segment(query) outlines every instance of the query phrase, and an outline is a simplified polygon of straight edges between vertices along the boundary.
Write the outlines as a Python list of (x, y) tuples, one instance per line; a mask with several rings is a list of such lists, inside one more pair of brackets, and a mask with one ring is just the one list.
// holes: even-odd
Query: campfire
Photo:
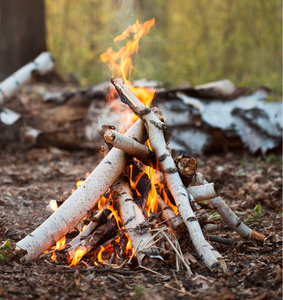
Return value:
[(52, 261), (58, 259), (74, 267), (85, 255), (89, 258), (87, 266), (94, 267), (105, 265), (112, 268), (120, 268), (132, 264), (150, 270), (162, 267), (169, 261), (174, 261), (177, 270), (183, 268), (192, 275), (191, 267), (196, 264), (196, 259), (191, 253), (197, 254), (197, 258), (212, 272), (216, 270), (226, 271), (226, 264), (220, 253), (213, 248), (202, 228), (195, 213), (200, 209), (208, 206), (214, 209), (241, 238), (263, 240), (264, 236), (247, 227), (233, 212), (217, 193), (214, 183), (209, 183), (205, 177), (197, 171), (197, 163), (194, 158), (183, 154), (174, 159), (164, 137), (166, 126), (166, 118), (158, 108), (149, 108), (154, 95), (154, 89), (134, 88), (129, 79), (133, 69), (131, 56), (138, 51), (139, 41), (143, 34), (147, 34), (154, 23), (154, 18), (141, 25), (138, 21), (113, 40), (119, 42), (134, 35), (130, 41), (116, 53), (111, 47), (101, 57), (102, 62), (108, 62), (114, 78), (110, 79), (114, 87), (108, 99), (118, 98), (129, 107), (133, 113), (130, 118), (125, 117), (124, 128), (132, 124), (126, 132), (118, 132), (110, 123), (103, 126), (101, 133), (105, 141), (103, 148), (104, 158), (85, 181), (77, 181), (77, 188), (67, 200), (52, 200), (46, 210), (51, 213), (50, 217), (33, 232), (17, 243), (15, 253), (22, 262), (28, 262), (43, 257)]

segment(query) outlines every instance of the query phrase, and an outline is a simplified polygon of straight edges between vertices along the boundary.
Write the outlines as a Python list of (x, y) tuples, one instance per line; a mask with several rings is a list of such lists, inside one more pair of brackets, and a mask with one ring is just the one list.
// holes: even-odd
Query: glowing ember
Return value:
[(56, 200), (52, 200), (49, 202), (50, 208), (54, 211), (56, 211), (58, 208), (57, 201)]
[(85, 249), (77, 249), (74, 257), (70, 265), (68, 266), (72, 266), (77, 264), (85, 254), (87, 250)]

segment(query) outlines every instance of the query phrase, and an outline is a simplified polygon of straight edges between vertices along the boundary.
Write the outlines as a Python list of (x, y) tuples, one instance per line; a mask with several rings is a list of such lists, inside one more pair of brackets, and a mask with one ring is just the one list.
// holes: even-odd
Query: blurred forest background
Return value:
[(278, 94), (282, 94), (282, 0), (259, 0), (255, 1), (247, 0), (234, 1), (224, 0), (166, 0), (51, 0), (45, 0), (45, 16), (47, 49), (55, 56), (57, 63), (57, 69), (61, 75), (74, 73), (80, 85), (84, 86), (108, 80), (111, 76), (108, 66), (100, 61), (100, 55), (110, 47), (116, 51), (125, 44), (125, 40), (116, 45), (113, 41), (115, 37), (138, 19), (142, 23), (154, 17), (156, 21), (155, 27), (151, 28), (148, 34), (142, 37), (139, 51), (132, 60), (136, 69), (132, 76), (132, 80), (145, 77), (149, 80), (160, 80), (168, 87), (178, 86), (187, 84), (195, 85), (217, 80), (228, 78), (240, 86), (249, 86), (253, 88), (263, 85), (270, 87)]

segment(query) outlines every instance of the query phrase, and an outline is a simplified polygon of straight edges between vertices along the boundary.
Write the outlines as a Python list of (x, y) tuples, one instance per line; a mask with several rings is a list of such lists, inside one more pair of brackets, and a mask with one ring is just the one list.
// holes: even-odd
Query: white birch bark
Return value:
[(153, 164), (155, 158), (153, 152), (145, 145), (140, 143), (133, 139), (126, 136), (125, 135), (115, 131), (109, 129), (105, 131), (104, 137), (105, 141), (115, 147), (138, 159), (144, 163), (144, 164), (149, 165), (149, 166)]
[[(35, 259), (44, 251), (48, 249), (53, 245), (81, 221), (96, 204), (108, 189), (117, 179), (122, 173), (128, 164), (128, 157), (126, 153), (114, 147), (84, 182), (51, 216), (40, 226), (34, 231), (16, 244), (15, 253), (23, 253), (22, 249), (26, 251), (26, 255), (21, 258), (24, 263)], [(130, 137), (135, 138), (140, 142), (144, 142), (148, 139), (142, 122), (139, 119), (125, 134)]]
[[(251, 238), (256, 239), (263, 241), (265, 237), (265, 236), (261, 234), (256, 232), (251, 229), (241, 221), (241, 220), (231, 209), (224, 201), (220, 196), (213, 198), (208, 200), (208, 201), (212, 206), (226, 222), (229, 226), (239, 234), (243, 239), (247, 239)], [(208, 182), (204, 176), (201, 173), (197, 172), (193, 184), (207, 184)]]
[(176, 215), (171, 208), (167, 205), (159, 194), (157, 194), (157, 199), (160, 206), (162, 210), (161, 216), (161, 220), (169, 222), (173, 230), (177, 230), (181, 229), (184, 225), (184, 223), (180, 216)]
[[(115, 202), (117, 204), (119, 215), (130, 239), (133, 247), (136, 251), (136, 255), (139, 265), (143, 265), (143, 260), (146, 254), (138, 249), (143, 249), (143, 247), (151, 238), (151, 233), (148, 231), (141, 233), (136, 230), (138, 226), (145, 221), (145, 219), (141, 211), (135, 202), (134, 202), (132, 193), (130, 189), (129, 185), (123, 177), (120, 177), (112, 188), (117, 192)], [(147, 254), (159, 255), (158, 249), (154, 245), (146, 249)]]
[(197, 186), (191, 186), (187, 187), (187, 192), (191, 194), (196, 202), (204, 201), (218, 196), (217, 192), (215, 190), (215, 185), (214, 183), (210, 183), (208, 184)]
[(196, 217), (191, 208), (187, 191), (182, 182), (178, 173), (178, 171), (168, 149), (164, 138), (163, 131), (166, 127), (164, 123), (158, 119), (156, 115), (147, 107), (130, 91), (124, 86), (122, 79), (115, 78), (110, 80), (114, 85), (122, 101), (129, 106), (138, 117), (143, 120), (145, 126), (148, 134), (150, 144), (155, 154), (157, 163), (162, 171), (168, 187), (177, 205), (179, 212), (187, 227), (194, 246), (201, 257), (205, 265), (212, 271), (221, 266), (221, 265), (215, 257), (211, 250), (207, 247), (207, 243), (204, 237), (200, 226)]
[(55, 60), (49, 52), (43, 52), (33, 61), (27, 64), (21, 68), (13, 74), (0, 83), (0, 105), (4, 103), (4, 100), (12, 96), (23, 86), (29, 82), (32, 78), (33, 72), (35, 71), (42, 75), (54, 69), (55, 64)]

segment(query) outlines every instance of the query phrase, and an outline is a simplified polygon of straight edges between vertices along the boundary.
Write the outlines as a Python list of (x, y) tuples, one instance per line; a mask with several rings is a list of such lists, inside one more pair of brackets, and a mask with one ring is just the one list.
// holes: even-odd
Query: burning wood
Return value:
[[(135, 250), (137, 259), (139, 264), (142, 265), (144, 264), (144, 259), (145, 255), (156, 256), (160, 254), (155, 244), (145, 247), (145, 245), (151, 237), (150, 231), (140, 232), (139, 233), (140, 225), (145, 222), (145, 218), (140, 209), (134, 201), (130, 188), (128, 184), (125, 179), (121, 177), (114, 185), (114, 189), (116, 193), (116, 203), (118, 207), (118, 210), (122, 220), (122, 223), (124, 226)], [(146, 254), (141, 251), (141, 249), (147, 249)]]
[(156, 159), (164, 175), (167, 185), (171, 192), (178, 207), (178, 209), (188, 229), (190, 236), (195, 247), (202, 258), (206, 266), (212, 271), (221, 266), (220, 264), (213, 254), (211, 250), (207, 247), (207, 243), (203, 236), (200, 226), (190, 206), (187, 192), (179, 176), (178, 171), (165, 143), (163, 132), (166, 126), (163, 122), (159, 120), (153, 112), (147, 107), (130, 91), (124, 86), (122, 80), (115, 78), (111, 80), (117, 91), (122, 101), (130, 107), (136, 115), (142, 119), (146, 128), (149, 138), (150, 145), (155, 153)]
[[(139, 267), (160, 265), (166, 256), (175, 261), (177, 270), (184, 266), (190, 276), (192, 274), (189, 264), (196, 265), (196, 260), (188, 251), (183, 255), (179, 240), (183, 232), (187, 230), (185, 243), (193, 246), (204, 264), (210, 271), (227, 269), (223, 257), (208, 242), (205, 238), (192, 206), (197, 206), (196, 202), (206, 200), (216, 209), (226, 222), (244, 238), (256, 238), (262, 240), (263, 236), (244, 225), (217, 194), (214, 183), (209, 183), (197, 170), (197, 164), (194, 158), (182, 155), (173, 160), (170, 150), (165, 141), (163, 132), (166, 127), (166, 119), (158, 109), (151, 109), (137, 98), (135, 94), (147, 102), (153, 99), (154, 91), (134, 88), (126, 78), (133, 66), (127, 64), (132, 60), (128, 57), (137, 50), (138, 41), (143, 33), (147, 33), (154, 23), (154, 19), (141, 24), (137, 23), (130, 27), (114, 40), (123, 40), (130, 32), (134, 33), (134, 41), (130, 42), (116, 53), (110, 48), (100, 57), (104, 61), (109, 61), (113, 70), (124, 78), (126, 86), (121, 79), (115, 78), (111, 80), (120, 98), (139, 118), (124, 135), (115, 131), (113, 126), (105, 125), (101, 133), (107, 144), (104, 151), (105, 157), (96, 168), (68, 199), (59, 208), (52, 200), (46, 210), (50, 211), (54, 205), (56, 210), (42, 225), (29, 235), (17, 243), (15, 252), (23, 262), (32, 261), (57, 242), (53, 255), (58, 252), (74, 266), (87, 252), (100, 250), (97, 256), (102, 263), (102, 254), (106, 246), (111, 245), (112, 254), (109, 263), (110, 268), (116, 253), (116, 262), (123, 262), (119, 267), (123, 266), (127, 258), (125, 254), (131, 243), (132, 254), (128, 261), (128, 265), (135, 255)], [(64, 236), (82, 221), (87, 215), (90, 222), (84, 230), (73, 239), (69, 238), (63, 243)], [(103, 198), (106, 192), (111, 194), (112, 205), (104, 206), (93, 218), (89, 216)], [(100, 220), (107, 208), (113, 213), (102, 221)], [(154, 168), (161, 174), (157, 180)], [(121, 58), (121, 67), (115, 62)], [(138, 159), (144, 169), (139, 168)], [(144, 144), (149, 139), (149, 145)], [(127, 181), (124, 175), (129, 175)]]
[[(113, 183), (114, 183), (124, 170), (128, 164), (128, 157), (124, 151), (113, 148), (79, 188), (38, 228), (32, 233), (17, 243), (15, 253), (24, 251), (25, 253), (21, 260), (27, 262), (35, 259), (44, 251), (50, 248), (56, 241), (61, 239), (65, 235), (82, 220), (93, 207), (97, 204), (99, 200)], [(141, 121), (136, 123), (127, 131), (126, 135), (133, 137), (141, 142), (145, 142), (146, 138), (146, 134), (142, 123)]]

